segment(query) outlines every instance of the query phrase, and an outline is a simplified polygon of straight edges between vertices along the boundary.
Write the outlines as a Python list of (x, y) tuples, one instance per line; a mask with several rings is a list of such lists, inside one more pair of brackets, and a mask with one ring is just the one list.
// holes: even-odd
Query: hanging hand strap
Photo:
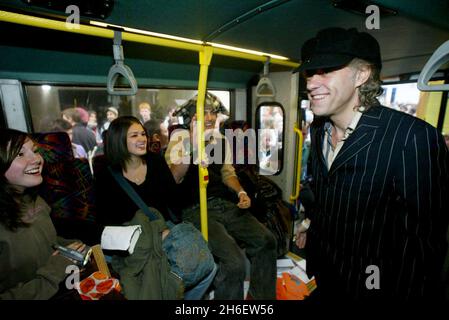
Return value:
[(275, 97), (275, 89), (271, 81), (268, 76), (269, 72), (269, 69), (270, 57), (266, 57), (268, 58), (264, 64), (263, 75), (260, 79), (256, 87), (256, 96), (259, 97)]
[[(115, 64), (111, 66), (108, 75), (107, 86), (107, 90), (110, 95), (135, 95), (138, 89), (136, 80), (131, 69), (124, 64), (124, 57), (123, 48), (121, 44), (122, 37), (120, 31), (114, 31), (114, 37), (113, 52), (114, 56)], [(128, 90), (124, 89), (114, 89), (114, 86), (120, 76), (124, 77), (129, 83), (131, 87)]]
[(158, 218), (148, 207), (142, 199), (132, 187), (125, 179), (122, 174), (118, 172), (113, 170), (110, 166), (108, 166), (108, 170), (110, 171), (112, 175), (118, 183), (122, 188), (128, 195), (149, 218), (151, 220), (157, 220)]

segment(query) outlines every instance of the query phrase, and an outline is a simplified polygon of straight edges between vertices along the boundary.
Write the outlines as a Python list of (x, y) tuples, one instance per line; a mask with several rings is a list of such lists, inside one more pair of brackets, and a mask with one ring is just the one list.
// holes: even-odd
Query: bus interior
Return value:
[[(448, 90), (420, 91), (417, 86), (418, 78), (426, 63), (437, 49), (449, 39), (449, 2), (442, 0), (420, 1), (398, 0), (248, 0), (242, 1), (190, 0), (186, 1), (146, 0), (123, 1), (105, 0), (67, 0), (55, 1), (33, 0), (0, 0), (0, 125), (32, 133), (47, 132), (49, 123), (70, 106), (96, 112), (98, 128), (107, 120), (107, 112), (112, 105), (120, 114), (139, 116), (139, 104), (147, 101), (151, 106), (152, 117), (168, 121), (175, 110), (198, 92), (204, 94), (206, 89), (219, 97), (228, 111), (231, 122), (245, 121), (251, 128), (264, 129), (275, 125), (281, 135), (264, 138), (277, 141), (279, 150), (274, 163), (267, 163), (260, 155), (257, 160), (260, 171), (279, 186), (284, 200), (301, 212), (299, 199), (302, 144), (307, 140), (300, 129), (314, 118), (309, 109), (304, 79), (292, 70), (299, 66), (301, 45), (321, 29), (332, 26), (363, 30), (374, 36), (381, 46), (383, 94), (380, 98), (382, 104), (414, 115), (430, 123), (444, 134), (449, 135)], [(447, 58), (427, 79), (432, 84), (440, 85), (449, 83)], [(109, 72), (116, 62), (121, 62), (120, 79), (111, 80)]]

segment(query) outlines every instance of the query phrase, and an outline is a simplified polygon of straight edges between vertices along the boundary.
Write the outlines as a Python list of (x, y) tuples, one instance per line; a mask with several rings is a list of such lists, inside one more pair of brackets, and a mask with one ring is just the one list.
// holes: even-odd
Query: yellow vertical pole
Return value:
[(296, 123), (294, 128), (294, 132), (296, 133), (298, 137), (296, 161), (297, 165), (295, 178), (296, 178), (294, 187), (295, 193), (291, 195), (289, 200), (291, 204), (295, 204), (296, 201), (299, 197), (300, 190), (300, 186), (302, 158), (303, 140), (303, 136), (302, 132), (299, 128), (298, 124)]
[(208, 172), (207, 168), (203, 168), (201, 164), (206, 160), (204, 135), (204, 106), (207, 84), (208, 69), (213, 55), (213, 48), (210, 46), (203, 46), (203, 49), (199, 53), (200, 71), (198, 87), (198, 96), (196, 108), (197, 122), (197, 132), (198, 158), (199, 162), (198, 165), (200, 196), (200, 205), (201, 229), (203, 236), (206, 241), (208, 240), (207, 204), (207, 194)]

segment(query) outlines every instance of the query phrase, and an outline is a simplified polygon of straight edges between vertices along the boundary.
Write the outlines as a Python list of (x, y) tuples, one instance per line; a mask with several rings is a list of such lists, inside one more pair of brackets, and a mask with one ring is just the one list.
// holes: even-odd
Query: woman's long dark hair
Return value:
[[(126, 162), (130, 160), (131, 156), (128, 150), (127, 143), (127, 135), (128, 131), (132, 124), (137, 124), (141, 125), (144, 131), (143, 126), (140, 121), (136, 118), (132, 116), (122, 116), (113, 120), (110, 125), (104, 137), (104, 153), (110, 165), (115, 169), (126, 169)], [(142, 156), (142, 161), (145, 161), (144, 156)]]
[(0, 129), (0, 223), (10, 230), (16, 230), (18, 227), (28, 225), (22, 221), (21, 210), (21, 202), (20, 200), (23, 195), (18, 192), (9, 182), (6, 178), (5, 175), (14, 160), (19, 153), (26, 140), (32, 138), (26, 133), (11, 129)]

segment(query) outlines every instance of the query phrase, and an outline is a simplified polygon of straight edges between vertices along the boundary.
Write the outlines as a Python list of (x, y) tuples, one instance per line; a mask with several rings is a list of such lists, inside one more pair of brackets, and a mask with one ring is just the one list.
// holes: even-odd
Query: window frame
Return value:
[(282, 120), (283, 124), (282, 137), (282, 146), (278, 152), (278, 161), (280, 161), (280, 164), (276, 173), (269, 175), (276, 176), (281, 174), (284, 168), (284, 164), (285, 160), (284, 161), (285, 139), (285, 132), (286, 124), (285, 109), (281, 103), (276, 101), (265, 101), (258, 104), (255, 110), (255, 125), (256, 133), (257, 152), (256, 154), (257, 164), (259, 171), (264, 170), (260, 168), (259, 149), (259, 135), (260, 125), (260, 111), (262, 107), (268, 107), (266, 106), (275, 107), (279, 107), (282, 111)]

